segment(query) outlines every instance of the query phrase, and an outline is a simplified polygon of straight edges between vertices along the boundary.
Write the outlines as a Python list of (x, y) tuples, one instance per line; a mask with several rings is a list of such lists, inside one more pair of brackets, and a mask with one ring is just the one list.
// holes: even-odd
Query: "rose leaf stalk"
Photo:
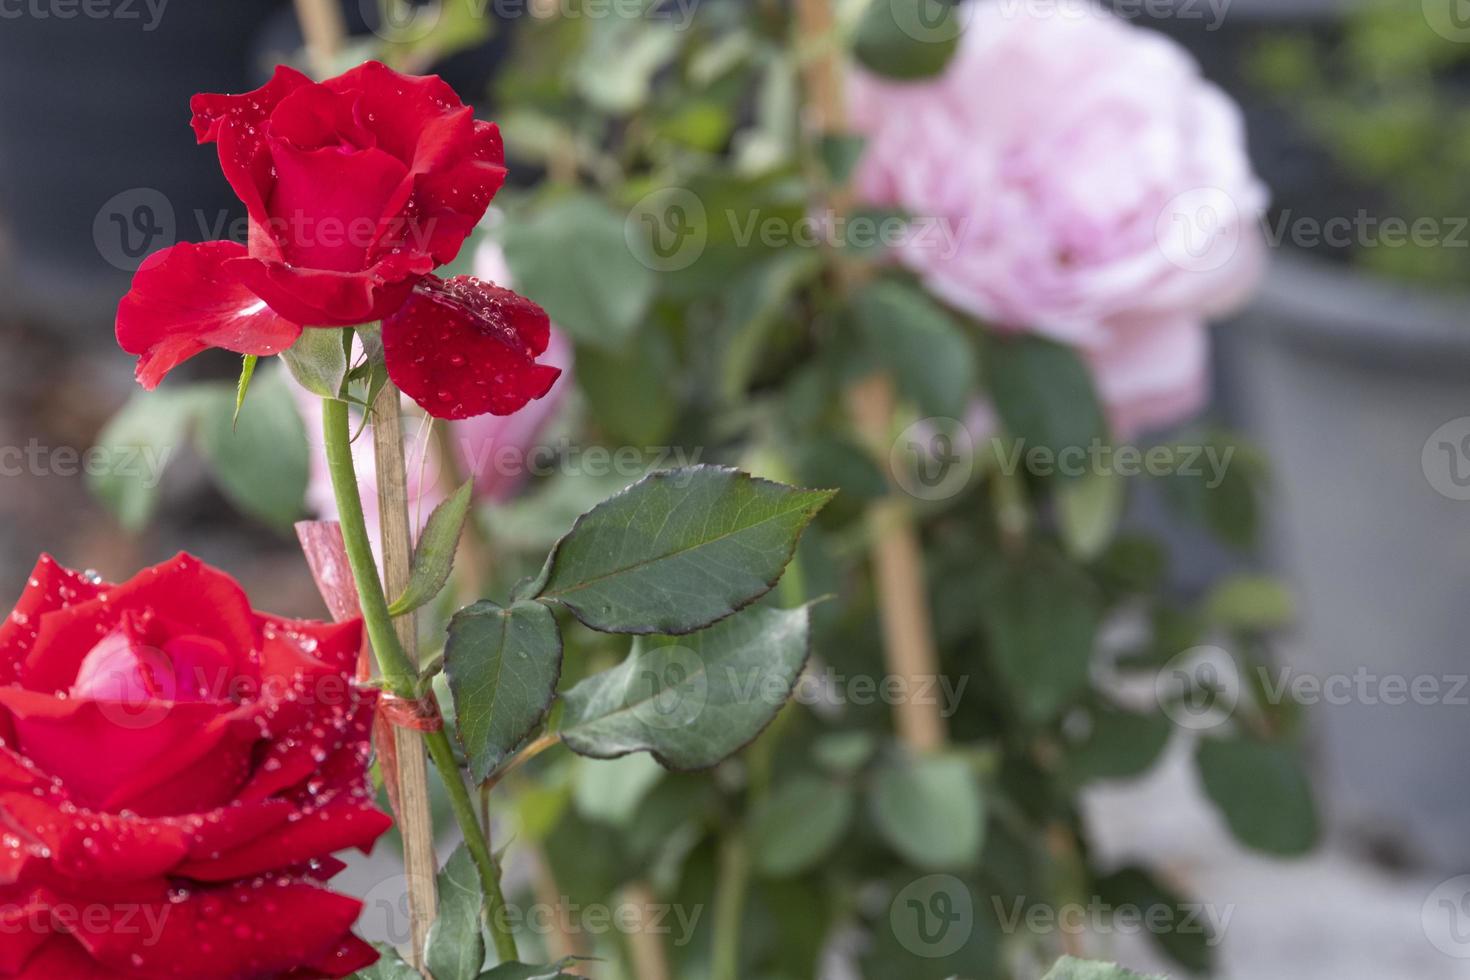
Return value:
[[(339, 399), (323, 399), (323, 432), (326, 455), (347, 554), (362, 608), (364, 624), (386, 688), (393, 696), (411, 700), (417, 698), (417, 670), (400, 644), (372, 552), (351, 451), (351, 423), (347, 403)], [(508, 963), (518, 958), (515, 940), (507, 923), (498, 865), (481, 830), (469, 793), (444, 729), (423, 733), (427, 750), (448, 791), (451, 807), (477, 871), (485, 895), (486, 917), (499, 959)]]

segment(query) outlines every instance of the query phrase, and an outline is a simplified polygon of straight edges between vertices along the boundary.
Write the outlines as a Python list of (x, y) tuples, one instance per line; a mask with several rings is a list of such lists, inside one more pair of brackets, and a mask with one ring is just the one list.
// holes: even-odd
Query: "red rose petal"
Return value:
[(272, 178), (272, 161), (265, 143), (266, 121), (285, 98), (299, 89), (314, 84), (304, 74), (285, 66), (278, 66), (271, 80), (260, 89), (241, 95), (200, 93), (191, 99), (192, 125), (200, 143), (217, 142), (221, 169), (252, 219), (264, 221)]
[(429, 255), (386, 255), (365, 272), (357, 273), (302, 268), (280, 261), (241, 257), (230, 260), (228, 271), (283, 317), (312, 326), (351, 326), (382, 319), (400, 308), (410, 293), (417, 278), (433, 269), (434, 261)]
[(217, 882), (257, 875), (264, 872), (306, 862), (318, 856), (352, 848), (367, 849), (392, 826), (392, 819), (371, 805), (371, 800), (354, 798), (349, 795), (340, 797), (325, 805), (301, 814), (279, 831), (219, 856), (182, 864), (173, 873), (199, 881)]
[(99, 641), (119, 623), (124, 613), (142, 614), (166, 626), (171, 634), (196, 634), (219, 641), (233, 658), (237, 670), (244, 670), (257, 644), (257, 624), (245, 593), (230, 576), (183, 553), (170, 560), (142, 571), (127, 582), (96, 593), (96, 597), (83, 602), (74, 602), (42, 615), (39, 630), (21, 672), (21, 680), (29, 689), (58, 693), (71, 688), (83, 659)]
[(74, 602), (91, 600), (102, 590), (110, 587), (99, 579), (60, 566), (50, 555), (42, 555), (32, 571), (26, 587), (10, 615), (0, 621), (0, 683), (13, 683), (38, 633), (42, 615)]
[(509, 415), (547, 393), (561, 370), (534, 362), (545, 351), (549, 338), (549, 318), (539, 306), (511, 291), (468, 276), (444, 280), (431, 277), (422, 281), (401, 310), (384, 321), (382, 334), (388, 372), (393, 381), (431, 415), (453, 420), (483, 414)]
[(415, 217), (412, 231), (418, 238), (413, 244), (432, 253), (440, 265), (452, 261), (466, 238), (483, 217), (490, 203), (506, 179), (503, 142), (498, 128), (493, 122), (474, 121), (472, 141), (467, 152), (449, 165), (431, 170), (417, 179), (413, 201)]
[(377, 61), (367, 61), (321, 84), (336, 93), (358, 99), (357, 114), (372, 131), (380, 148), (392, 154), (406, 165), (413, 163), (418, 152), (420, 136), (425, 124), (442, 117), (455, 115), (465, 106), (451, 87), (437, 75), (419, 76), (402, 74)]
[(227, 261), (245, 256), (245, 247), (227, 240), (200, 244), (182, 243), (148, 257), (134, 276), (131, 288), (118, 305), (116, 320), (116, 338), (123, 350), (139, 356), (136, 378), (147, 389), (155, 388), (167, 373), (182, 362), (212, 346), (243, 354), (270, 355), (289, 347), (300, 334), (300, 326), (279, 315), (248, 288), (223, 270)]
[[(168, 896), (160, 893), (153, 905), (137, 910), (138, 903), (118, 903), (106, 920), (84, 918), (74, 937), (96, 961), (126, 974), (155, 978), (177, 977), (192, 980), (234, 980), (273, 977), (306, 964), (316, 964), (340, 948), (361, 910), (361, 902), (303, 882), (284, 878), (241, 882), (227, 886), (199, 888)], [(122, 920), (127, 914), (131, 927)]]
[(401, 206), (404, 193), (398, 193), (408, 175), (407, 166), (386, 151), (375, 148), (349, 151), (338, 145), (304, 151), (280, 139), (269, 140), (277, 175), (268, 207), (270, 226), (285, 262), (315, 270), (358, 273), (368, 265), (369, 253), (381, 236), (380, 216)]

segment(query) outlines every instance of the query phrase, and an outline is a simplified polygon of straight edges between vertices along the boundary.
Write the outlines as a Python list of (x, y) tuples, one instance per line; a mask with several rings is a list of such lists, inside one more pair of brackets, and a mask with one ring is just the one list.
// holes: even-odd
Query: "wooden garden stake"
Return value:
[[(428, 931), (436, 913), (436, 885), (437, 861), (433, 845), (425, 749), (417, 731), (394, 726), (398, 760), (398, 792), (405, 872), (408, 883), (413, 964), (419, 966)], [(395, 385), (387, 383), (373, 404), (372, 423), (378, 490), (384, 582), (388, 596), (400, 596), (410, 580), (412, 565), (412, 547), (399, 393)], [(409, 613), (395, 619), (394, 624), (403, 647), (411, 660), (417, 660), (416, 615)]]
[[(868, 517), (870, 550), (883, 633), (887, 673), (904, 681), (904, 691), (924, 690), (939, 673), (920, 544), (906, 501), (891, 486), (889, 495), (871, 506)], [(807, 55), (802, 64), (808, 127), (818, 135), (839, 134), (846, 129), (842, 74), (844, 67), (838, 56), (832, 0), (797, 0), (797, 19)], [(846, 401), (855, 429), (886, 472), (896, 398), (891, 380), (886, 374), (875, 374), (849, 387)], [(902, 742), (919, 753), (940, 749), (947, 741), (946, 726), (937, 703), (920, 703), (910, 696), (895, 704), (895, 724)], [(837, 198), (828, 202), (833, 211), (844, 210), (847, 202)], [(847, 288), (851, 281), (839, 269), (839, 288)]]

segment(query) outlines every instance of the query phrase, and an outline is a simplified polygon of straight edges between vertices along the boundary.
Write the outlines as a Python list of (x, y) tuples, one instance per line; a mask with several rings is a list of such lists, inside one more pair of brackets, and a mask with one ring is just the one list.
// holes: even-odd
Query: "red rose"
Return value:
[(373, 805), (364, 774), (373, 699), (350, 682), (362, 635), (358, 620), (336, 625), (286, 620), (254, 612), (236, 581), (185, 554), (114, 586), (42, 558), (14, 611), (0, 627), (0, 977), (60, 979), (342, 977), (376, 960), (375, 951), (350, 933), (361, 903), (320, 886), (342, 866), (330, 854), (349, 847), (367, 848), (390, 824)]
[[(139, 356), (137, 379), (151, 389), (176, 365), (210, 346), (255, 355), (274, 354), (293, 343), (303, 327), (350, 326), (377, 320), (401, 338), (408, 319), (421, 336), (387, 354), (387, 368), (395, 383), (432, 414), (451, 419), (486, 413), (508, 414), (546, 393), (560, 371), (534, 362), (546, 347), (547, 315), (530, 301), (503, 302), (506, 291), (474, 279), (445, 290), (431, 271), (454, 258), (505, 179), (504, 152), (497, 126), (473, 119), (472, 112), (439, 77), (404, 76), (374, 61), (318, 85), (290, 68), (278, 67), (270, 83), (247, 95), (200, 94), (192, 100), (194, 130), (201, 143), (216, 142), (222, 169), (249, 215), (248, 247), (229, 241), (178, 244), (147, 259), (117, 310), (117, 337), (122, 348)], [(485, 357), (485, 339), (505, 348)], [(422, 315), (430, 302), (435, 316)]]

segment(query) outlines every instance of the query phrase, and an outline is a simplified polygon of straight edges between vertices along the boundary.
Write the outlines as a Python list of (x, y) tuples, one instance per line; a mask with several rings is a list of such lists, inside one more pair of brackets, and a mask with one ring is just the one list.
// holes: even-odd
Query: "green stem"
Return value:
[(720, 851), (720, 867), (716, 899), (711, 976), (715, 980), (739, 980), (742, 921), (748, 882), (748, 866), (744, 839), (741, 831), (735, 829), (725, 838)]
[[(354, 577), (367, 633), (388, 691), (401, 698), (417, 698), (417, 670), (404, 651), (395, 630), (371, 548), (351, 450), (351, 432), (348, 405), (339, 399), (323, 400), (323, 433), (327, 460), (349, 563)], [(423, 732), (427, 749), (449, 793), (452, 809), (477, 870), (485, 896), (487, 918), (498, 955), (504, 962), (518, 959), (515, 940), (504, 915), (505, 901), (501, 888), (498, 865), (480, 828), (470, 796), (445, 731)]]
[(485, 911), (498, 957), (503, 962), (518, 961), (516, 942), (506, 917), (506, 902), (501, 888), (498, 864), (489, 848), (488, 835), (483, 832), (467, 787), (456, 761), (447, 733), (442, 729), (424, 733), (429, 755), (449, 789), (451, 806), (461, 829), (467, 848), (479, 871), (485, 899)]

